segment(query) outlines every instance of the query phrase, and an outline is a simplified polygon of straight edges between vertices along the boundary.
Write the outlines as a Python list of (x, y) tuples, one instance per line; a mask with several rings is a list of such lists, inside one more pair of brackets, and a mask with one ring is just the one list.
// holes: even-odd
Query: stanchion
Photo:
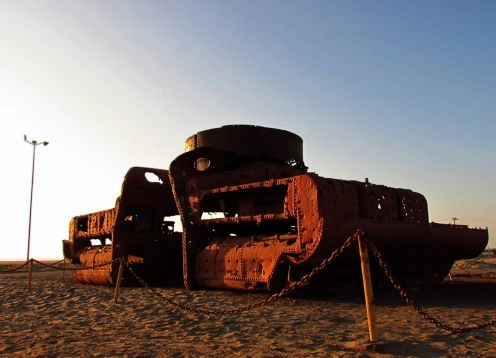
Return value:
[(367, 245), (362, 235), (358, 235), (358, 240), (361, 263), (362, 274), (364, 290), (368, 323), (369, 333), (369, 338), (371, 343), (377, 342), (376, 323), (374, 307), (374, 300), (370, 272), (368, 252)]
[(121, 258), (119, 267), (117, 280), (114, 293), (113, 302), (114, 304), (117, 303), (120, 291), (120, 287), (122, 279), (124, 264), (124, 260), (125, 259)]
[(28, 262), (28, 285), (27, 290), (28, 288), (28, 293), (32, 292), (31, 291), (32, 277), (32, 273), (33, 259), (30, 259)]
[(63, 262), (63, 267), (62, 272), (63, 270), (62, 274), (63, 272), (62, 279), (62, 280), (65, 284), (65, 278), (66, 264), (66, 260), (64, 257)]

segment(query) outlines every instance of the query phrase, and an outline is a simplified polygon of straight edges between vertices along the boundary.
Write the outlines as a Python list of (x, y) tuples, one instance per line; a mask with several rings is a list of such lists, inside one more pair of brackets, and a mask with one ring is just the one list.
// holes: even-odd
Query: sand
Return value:
[[(349, 289), (323, 295), (283, 298), (262, 307), (238, 313), (204, 315), (182, 310), (168, 304), (146, 289), (123, 287), (117, 304), (112, 303), (114, 288), (78, 284), (67, 274), (64, 282), (60, 271), (37, 271), (33, 275), (31, 294), (27, 292), (27, 273), (0, 274), (0, 355), (11, 357), (66, 356), (91, 357), (194, 357), (198, 356), (283, 357), (303, 356), (324, 357), (371, 357), (496, 356), (496, 327), (492, 326), (461, 334), (451, 334), (440, 330), (422, 318), (411, 308), (405, 305), (391, 288), (374, 292), (379, 344), (372, 346), (366, 344), (369, 338), (363, 294), (360, 290)], [(453, 269), (451, 279), (436, 287), (424, 287), (411, 292), (412, 296), (421, 307), (444, 323), (457, 326), (490, 321), (496, 314), (496, 291), (495, 263), (465, 262)], [(265, 299), (268, 294), (205, 290), (187, 291), (181, 288), (158, 288), (159, 293), (180, 303), (203, 309), (214, 309), (238, 307)]]

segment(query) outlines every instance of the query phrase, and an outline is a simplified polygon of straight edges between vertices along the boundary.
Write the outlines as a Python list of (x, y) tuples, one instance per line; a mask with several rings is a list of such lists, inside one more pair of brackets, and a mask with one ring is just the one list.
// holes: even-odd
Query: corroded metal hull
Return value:
[[(211, 136), (207, 146), (196, 140), (196, 146), (187, 143), (187, 152), (172, 161), (169, 172), (177, 204), (183, 220), (183, 269), (185, 286), (189, 288), (202, 287), (237, 289), (271, 289), (282, 287), (292, 280), (297, 280), (325, 259), (358, 229), (362, 229), (376, 244), (399, 277), (417, 282), (436, 282), (446, 276), (455, 260), (476, 257), (487, 245), (488, 235), (487, 230), (469, 228), (465, 226), (429, 223), (427, 203), (423, 195), (407, 189), (394, 188), (363, 182), (324, 178), (305, 170), (299, 148), (278, 154), (254, 152), (252, 156), (246, 151), (247, 145), (240, 142), (242, 153), (236, 152), (236, 144), (226, 145), (233, 136), (237, 141), (253, 141), (248, 130), (244, 139), (232, 132), (244, 133), (245, 127), (228, 127), (223, 136), (222, 128), (201, 133), (197, 137)], [(328, 285), (336, 278), (349, 276), (352, 267), (359, 268), (356, 254), (347, 254), (318, 278), (319, 285)], [(286, 131), (280, 138), (271, 128), (271, 150), (289, 137)], [(215, 139), (222, 143), (221, 148), (214, 148)], [(264, 133), (259, 129), (251, 133)]]
[[(73, 274), (79, 282), (107, 285), (114, 285), (117, 279), (118, 259), (122, 258), (132, 264), (135, 272), (147, 282), (168, 285), (182, 281), (187, 289), (201, 287), (246, 290), (263, 290), (276, 291), (308, 274), (360, 228), (373, 241), (393, 271), (402, 281), (415, 283), (438, 282), (445, 277), (456, 260), (472, 258), (483, 252), (488, 240), (487, 229), (475, 229), (462, 225), (441, 224), (429, 222), (427, 202), (424, 196), (411, 190), (356, 181), (326, 178), (308, 172), (303, 160), (303, 141), (299, 136), (283, 130), (253, 126), (239, 125), (210, 129), (198, 133), (186, 139), (186, 152), (175, 159), (168, 170), (133, 167), (127, 173), (114, 208), (76, 217), (71, 220), (68, 240), (64, 241), (64, 256), (86, 268)], [(356, 278), (360, 269), (357, 251), (351, 248), (311, 281), (311, 286), (328, 289), (333, 283)], [(182, 233), (174, 230), (173, 216), (181, 217)], [(124, 284), (134, 284), (133, 277), (125, 270)], [(372, 257), (372, 270), (380, 271)]]

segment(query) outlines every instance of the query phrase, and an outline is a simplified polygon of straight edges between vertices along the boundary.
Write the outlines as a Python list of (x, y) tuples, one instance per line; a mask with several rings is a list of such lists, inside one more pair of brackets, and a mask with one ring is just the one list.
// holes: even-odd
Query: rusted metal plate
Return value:
[(79, 263), (84, 267), (88, 267), (88, 269), (73, 271), (74, 278), (81, 283), (89, 283), (103, 285), (113, 285), (114, 283), (112, 276), (112, 264), (105, 264), (112, 260), (112, 249), (110, 245), (106, 245), (99, 248), (88, 248), (79, 253)]
[(196, 269), (195, 280), (205, 287), (245, 289), (267, 289), (268, 286), (282, 285), (271, 281), (278, 278), (274, 276), (276, 265), (281, 264), (280, 260), (283, 253), (292, 251), (290, 247), (296, 243), (295, 236), (282, 238), (275, 236), (270, 238), (264, 237), (257, 238), (229, 237), (213, 239), (203, 248), (199, 251), (196, 257)]
[(73, 276), (75, 280), (81, 283), (92, 284), (107, 286), (113, 286), (114, 284), (112, 279), (110, 270), (99, 269), (91, 270), (79, 270), (73, 272)]
[(251, 125), (229, 125), (218, 128), (201, 131), (186, 139), (185, 148), (185, 152), (204, 147), (211, 147), (226, 151), (232, 152), (244, 157), (259, 158), (269, 158), (274, 161), (278, 161), (290, 163), (299, 163), (303, 164), (303, 141), (298, 135), (284, 130)]

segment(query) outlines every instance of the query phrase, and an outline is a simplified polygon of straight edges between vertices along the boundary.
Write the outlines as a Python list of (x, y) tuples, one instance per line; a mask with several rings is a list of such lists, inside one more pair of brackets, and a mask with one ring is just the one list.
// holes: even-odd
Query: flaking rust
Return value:
[[(124, 257), (135, 265), (146, 278), (165, 283), (182, 278), (186, 288), (204, 287), (229, 289), (277, 291), (308, 273), (360, 228), (374, 241), (395, 274), (404, 282), (419, 283), (439, 282), (447, 275), (455, 260), (475, 257), (483, 251), (488, 241), (488, 230), (468, 228), (464, 225), (429, 223), (426, 198), (415, 191), (356, 181), (324, 178), (308, 172), (303, 160), (303, 144), (300, 136), (284, 130), (246, 125), (231, 125), (199, 132), (186, 140), (186, 151), (172, 162), (168, 171), (145, 168), (131, 168), (123, 184), (121, 195), (114, 209), (73, 218), (70, 227), (70, 239), (64, 243), (65, 256), (85, 266)], [(360, 267), (356, 250), (349, 250), (310, 283), (315, 288), (328, 288), (337, 282), (359, 279)], [(83, 270), (75, 276), (79, 281), (106, 284), (114, 284), (117, 267), (116, 263), (96, 270)], [(140, 218), (151, 218), (147, 230), (126, 230), (126, 218), (135, 218), (133, 224), (138, 228)], [(182, 225), (182, 233), (162, 229), (170, 226), (166, 218), (179, 213)], [(147, 172), (155, 173), (160, 179), (161, 185), (142, 179)], [(89, 246), (89, 238), (102, 240), (99, 245)], [(104, 244), (103, 237), (112, 243)], [(135, 179), (128, 184), (130, 175)], [(372, 263), (373, 271), (379, 269)]]

